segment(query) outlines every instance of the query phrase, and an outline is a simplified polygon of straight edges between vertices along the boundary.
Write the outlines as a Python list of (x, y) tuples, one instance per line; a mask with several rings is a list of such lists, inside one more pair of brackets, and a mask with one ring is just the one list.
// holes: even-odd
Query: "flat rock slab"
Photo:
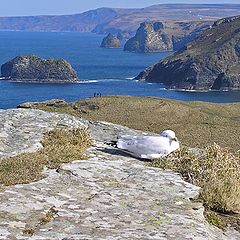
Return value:
[(81, 122), (74, 117), (65, 114), (49, 113), (42, 111), (37, 110), (33, 111), (22, 109), (14, 109), (12, 110), (0, 110), (0, 158), (5, 157), (12, 156), (18, 154), (22, 152), (30, 152), (35, 151), (42, 146), (40, 143), (43, 137), (43, 133), (52, 130), (57, 127), (70, 128), (83, 127), (88, 125), (82, 120)]
[[(89, 127), (95, 144), (88, 151), (89, 159), (62, 165), (59, 170), (45, 170), (46, 178), (34, 183), (9, 187), (0, 193), (0, 239), (19, 239), (48, 240), (59, 239), (63, 240), (98, 239), (106, 239), (110, 240), (121, 239), (156, 239), (160, 240), (189, 239), (203, 240), (210, 239), (240, 239), (237, 232), (224, 233), (220, 230), (209, 225), (203, 217), (203, 206), (199, 203), (194, 203), (189, 200), (198, 194), (199, 188), (183, 181), (179, 175), (170, 171), (166, 171), (156, 168), (147, 167), (145, 163), (122, 153), (108, 144), (122, 134), (136, 134), (140, 132), (120, 126), (102, 122), (89, 122), (66, 115), (47, 113), (37, 110), (0, 110), (1, 133), (3, 133), (0, 144), (1, 150), (1, 156), (9, 156), (16, 153), (36, 149), (42, 139), (43, 133), (59, 125), (71, 127)], [(23, 145), (22, 139), (28, 143)], [(12, 146), (11, 141), (15, 141)]]

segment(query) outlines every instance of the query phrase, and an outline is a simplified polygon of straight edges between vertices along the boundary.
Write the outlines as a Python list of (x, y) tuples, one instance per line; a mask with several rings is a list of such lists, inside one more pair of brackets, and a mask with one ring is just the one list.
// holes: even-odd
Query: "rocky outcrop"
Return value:
[(155, 52), (171, 50), (173, 48), (171, 39), (168, 34), (164, 31), (164, 27), (163, 23), (159, 22), (155, 22), (153, 23), (149, 22), (145, 22), (140, 25), (140, 26), (137, 31), (135, 36), (127, 41), (124, 47), (124, 51), (137, 52)]
[[(57, 127), (68, 128), (88, 127), (94, 141), (93, 145), (88, 151), (89, 159), (78, 161), (74, 158), (72, 163), (64, 164), (58, 169), (45, 169), (45, 179), (29, 184), (21, 184), (14, 186), (10, 186), (0, 193), (0, 235), (2, 239), (100, 239), (181, 239), (203, 239), (216, 240), (239, 239), (239, 233), (235, 231), (224, 233), (220, 230), (209, 225), (203, 217), (203, 205), (189, 200), (198, 194), (199, 188), (183, 181), (177, 173), (146, 166), (146, 164), (123, 153), (112, 147), (109, 143), (117, 139), (117, 135), (128, 134), (137, 134), (141, 132), (105, 122), (90, 122), (64, 114), (49, 113), (38, 110), (21, 109), (15, 110), (0, 110), (0, 158), (4, 161), (8, 160), (4, 158), (26, 151), (33, 151), (41, 147), (41, 141), (44, 133)], [(52, 213), (48, 219), (42, 217), (48, 213)]]
[(103, 40), (100, 47), (103, 48), (120, 48), (121, 46), (119, 39), (112, 34), (110, 32)]
[(240, 89), (240, 16), (218, 20), (213, 26), (206, 30), (194, 41), (189, 44), (182, 50), (171, 56), (148, 68), (136, 77), (137, 80), (143, 80), (149, 82), (158, 82), (166, 84), (167, 87), (176, 89), (203, 90), (231, 90)]
[(29, 56), (18, 56), (6, 63), (1, 66), (1, 76), (12, 81), (21, 82), (36, 82), (41, 83), (45, 82), (50, 83), (54, 82), (55, 83), (76, 82), (79, 80), (76, 73), (70, 64), (66, 61), (62, 59), (56, 60), (58, 59), (49, 59), (45, 60), (33, 55)]
[(26, 102), (18, 105), (17, 108), (33, 109), (35, 107), (39, 106), (43, 104), (46, 106), (59, 107), (65, 106), (68, 103), (63, 99), (50, 99), (52, 100), (48, 100), (41, 102)]
[(183, 21), (185, 22), (177, 21), (170, 21), (164, 22), (164, 26), (161, 22), (146, 23), (142, 23), (139, 28), (135, 36), (127, 41), (124, 48), (125, 51), (136, 52), (150, 52), (167, 51), (178, 50), (182, 48), (187, 44), (197, 38), (201, 32), (209, 28), (214, 22), (208, 21)]

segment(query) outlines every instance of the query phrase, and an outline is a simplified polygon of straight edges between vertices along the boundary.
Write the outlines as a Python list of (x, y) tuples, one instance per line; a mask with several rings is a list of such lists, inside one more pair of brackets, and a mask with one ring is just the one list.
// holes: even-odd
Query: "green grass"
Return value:
[(18, 184), (23, 184), (32, 182), (43, 178), (43, 170), (45, 166), (49, 168), (57, 168), (63, 163), (67, 163), (76, 160), (86, 159), (84, 152), (91, 143), (90, 137), (88, 132), (84, 129), (64, 130), (58, 129), (45, 134), (44, 138), (42, 142), (43, 148), (36, 152), (30, 153), (25, 153), (12, 157), (5, 159), (0, 160), (0, 185), (2, 190), (6, 186)]

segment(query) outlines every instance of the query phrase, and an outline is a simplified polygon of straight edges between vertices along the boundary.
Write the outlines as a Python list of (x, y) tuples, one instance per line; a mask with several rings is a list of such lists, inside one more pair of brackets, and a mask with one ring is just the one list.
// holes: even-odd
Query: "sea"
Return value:
[(104, 36), (91, 33), (67, 32), (35, 32), (13, 31), (0, 31), (0, 65), (10, 60), (18, 55), (25, 55), (34, 54), (43, 58), (56, 58), (65, 59), (70, 62), (73, 67), (77, 72), (79, 77), (82, 81), (74, 84), (12, 83), (5, 80), (0, 80), (0, 109), (14, 108), (21, 103), (31, 101), (42, 101), (50, 99), (63, 99), (66, 101), (75, 101), (80, 99), (93, 97), (95, 93), (101, 93), (102, 96), (120, 95), (141, 96), (151, 96), (172, 99), (187, 101), (204, 101), (218, 103), (240, 102), (240, 91), (221, 92), (217, 91), (203, 92), (166, 90), (163, 84), (138, 82), (133, 79), (138, 73), (148, 66), (153, 64), (173, 53), (174, 52), (165, 52), (148, 54), (144, 54), (124, 52), (123, 49), (104, 49), (99, 47)]

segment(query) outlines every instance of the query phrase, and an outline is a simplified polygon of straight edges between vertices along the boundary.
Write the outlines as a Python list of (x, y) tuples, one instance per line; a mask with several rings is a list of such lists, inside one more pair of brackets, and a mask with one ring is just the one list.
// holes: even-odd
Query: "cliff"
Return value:
[(188, 43), (192, 41), (197, 38), (200, 33), (210, 27), (212, 23), (211, 21), (203, 21), (205, 22), (197, 21), (183, 22), (179, 21), (173, 22), (169, 21), (164, 23), (162, 22), (145, 22), (141, 24), (137, 31), (135, 36), (129, 39), (126, 43), (124, 47), (124, 51), (137, 52), (152, 52), (167, 51), (178, 50), (185, 46)]
[(166, 84), (169, 88), (180, 89), (209, 90), (229, 90), (240, 89), (240, 49), (239, 45), (240, 41), (240, 16), (227, 18), (218, 21), (210, 28), (201, 33), (197, 39), (189, 44), (184, 49), (152, 66), (139, 74), (136, 78), (138, 80), (143, 80), (149, 82), (160, 82)]
[(168, 34), (164, 31), (164, 27), (163, 23), (159, 22), (149, 23), (151, 22), (145, 22), (140, 25), (140, 26), (137, 31), (135, 36), (127, 41), (124, 47), (124, 51), (137, 52), (154, 52), (172, 50), (172, 42)]
[(1, 66), (1, 74), (4, 78), (12, 80), (10, 81), (27, 82), (54, 82), (58, 83), (73, 82), (77, 82), (78, 78), (76, 73), (68, 62), (64, 60), (60, 60), (52, 59), (45, 60), (33, 55), (29, 56), (18, 56), (6, 63)]
[(120, 48), (121, 46), (119, 39), (112, 34), (110, 32), (103, 40), (100, 47), (103, 48)]

